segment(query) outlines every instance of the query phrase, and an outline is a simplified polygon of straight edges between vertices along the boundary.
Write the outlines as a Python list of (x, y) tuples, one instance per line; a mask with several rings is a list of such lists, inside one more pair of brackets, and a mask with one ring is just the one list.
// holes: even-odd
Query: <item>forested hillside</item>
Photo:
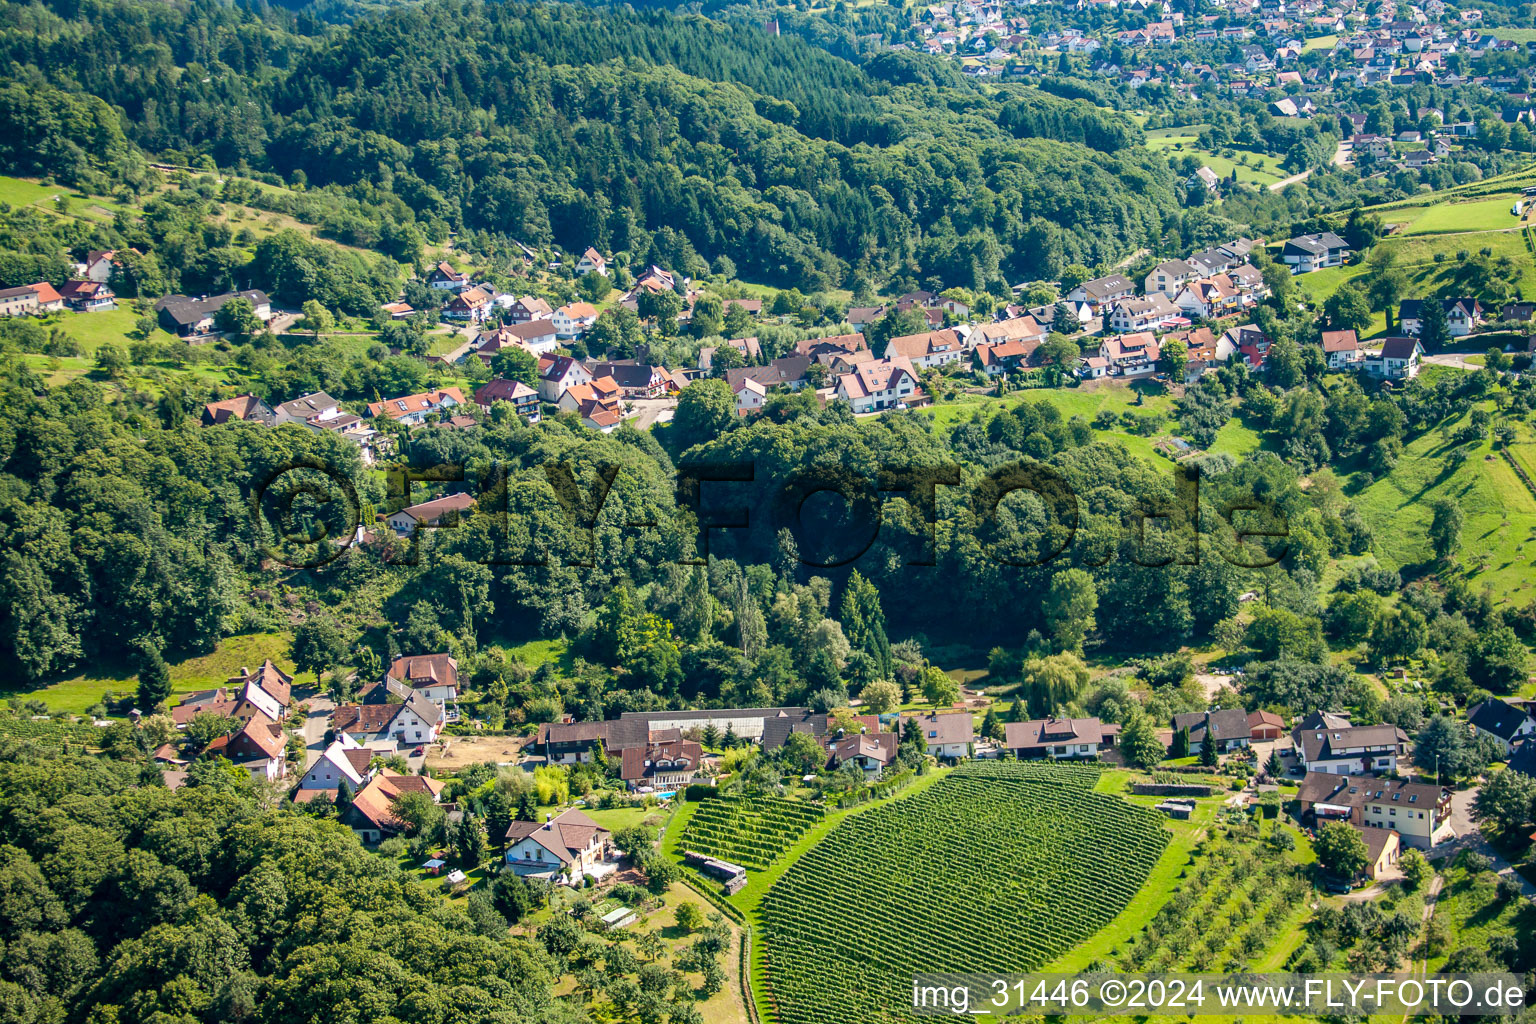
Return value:
[[(457, 230), (495, 239), (636, 251), (695, 274), (712, 262), (768, 283), (812, 289), (903, 280), (997, 289), (1021, 277), (1053, 277), (1067, 264), (1111, 261), (1156, 237), (1177, 197), (1166, 163), (1142, 149), (1133, 123), (1081, 101), (920, 76), (895, 59), (862, 68), (796, 39), (673, 13), (445, 1), (403, 7), (336, 29), (280, 9), (118, 4), (0, 5), (0, 56), (26, 88), (0, 86), (0, 136), (26, 143), (0, 148), (0, 170), (37, 174), (42, 162), (68, 182), (141, 181), (142, 153), (195, 164), (201, 157), (344, 193), (387, 230), (436, 241)], [(120, 128), (96, 99), (121, 111)]]

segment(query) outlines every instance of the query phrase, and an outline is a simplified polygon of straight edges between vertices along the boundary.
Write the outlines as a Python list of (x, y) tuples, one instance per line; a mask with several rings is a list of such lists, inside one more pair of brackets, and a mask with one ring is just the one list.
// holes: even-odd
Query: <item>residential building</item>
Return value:
[(547, 301), (541, 298), (530, 296), (522, 296), (512, 301), (508, 308), (511, 316), (512, 323), (517, 324), (525, 323), (536, 320), (550, 320), (553, 315), (553, 309)]
[(1317, 234), (1303, 235), (1287, 240), (1282, 248), (1281, 261), (1290, 267), (1293, 275), (1315, 272), (1322, 269), (1344, 265), (1352, 252), (1346, 242), (1332, 231)]
[(702, 747), (696, 742), (678, 740), (628, 748), (622, 751), (620, 777), (630, 789), (645, 792), (677, 791), (693, 782), (702, 764)]
[(1388, 724), (1355, 727), (1340, 716), (1315, 713), (1302, 721), (1292, 732), (1297, 757), (1306, 771), (1325, 774), (1355, 775), (1396, 771), (1399, 757), (1406, 755), (1408, 737), (1401, 728)]
[(422, 793), (438, 804), (446, 784), (428, 776), (403, 774), (383, 767), (353, 796), (350, 804), (339, 817), (340, 823), (353, 829), (364, 843), (376, 844), (385, 838), (403, 831), (405, 826), (394, 814), (394, 802), (407, 793)]
[(835, 393), (838, 399), (849, 402), (855, 414), (874, 412), (892, 408), (907, 408), (928, 403), (928, 396), (922, 391), (915, 369), (906, 357), (897, 356), (866, 362), (837, 378)]
[(563, 339), (573, 339), (581, 336), (594, 324), (598, 316), (598, 311), (595, 306), (585, 302), (574, 302), (563, 306), (553, 312), (551, 319), (557, 337)]
[(1364, 354), (1359, 344), (1357, 333), (1353, 330), (1322, 331), (1322, 348), (1325, 354), (1328, 367), (1334, 370), (1346, 370), (1355, 367), (1361, 360)]
[(428, 278), (428, 283), (433, 289), (451, 291), (457, 293), (470, 286), (468, 276), (457, 271), (448, 262), (440, 262), (433, 270)]
[(955, 759), (970, 756), (975, 738), (972, 716), (969, 711), (948, 713), (938, 713), (902, 716), (902, 729), (906, 728), (908, 722), (916, 722), (924, 741), (927, 753), (936, 757)]
[(211, 758), (222, 757), (260, 777), (275, 781), (285, 777), (287, 736), (282, 726), (273, 721), (256, 718), (246, 722), (237, 733), (216, 738), (205, 749), (204, 756)]
[(611, 833), (579, 810), (571, 809), (543, 822), (515, 821), (506, 832), (506, 851), (504, 857), (507, 866), (517, 875), (548, 878), (553, 881), (579, 883), (605, 860)]
[(447, 519), (466, 517), (476, 505), (475, 496), (465, 493), (455, 493), (402, 509), (387, 516), (387, 523), (402, 537), (408, 537), (421, 527), (438, 527)]
[(553, 351), (558, 344), (558, 328), (553, 320), (537, 320), (518, 324), (503, 324), (490, 331), (480, 334), (475, 340), (475, 355), (488, 365), (501, 350), (510, 347), (521, 348), (537, 358)]
[(327, 793), (333, 798), (342, 785), (347, 785), (350, 794), (359, 791), (372, 776), (371, 764), (376, 752), (360, 744), (350, 735), (343, 733), (330, 743), (315, 761), (303, 772), (294, 796), (295, 802), (305, 803), (322, 793)]
[(1174, 300), (1179, 311), (1188, 316), (1215, 319), (1240, 311), (1244, 305), (1243, 297), (1227, 274), (1221, 274), (1190, 282), (1184, 286)]
[(584, 276), (589, 273), (607, 274), (608, 260), (589, 245), (575, 265), (576, 274)]
[(1159, 264), (1144, 278), (1144, 291), (1149, 297), (1155, 293), (1164, 295), (1170, 298), (1176, 296), (1185, 284), (1204, 276), (1193, 264), (1181, 259), (1174, 259)]
[(861, 770), (866, 780), (876, 779), (895, 761), (899, 740), (895, 733), (862, 733), (833, 741), (829, 748), (829, 766), (835, 769), (846, 763), (851, 763)]
[(1366, 828), (1354, 825), (1365, 843), (1367, 852), (1364, 876), (1373, 881), (1378, 879), (1394, 869), (1400, 858), (1402, 842), (1400, 833), (1393, 828)]
[(274, 407), (274, 425), (281, 425), (292, 422), (312, 426), (321, 422), (333, 419), (341, 414), (339, 402), (325, 393), (320, 392), (302, 396)]
[(346, 734), (362, 745), (387, 745), (391, 743), (406, 745), (429, 743), (437, 739), (444, 721), (443, 711), (420, 693), (414, 693), (402, 703), (338, 705), (332, 715), (332, 730), (337, 735)]
[(1490, 698), (1468, 709), (1468, 719), (1474, 736), (1486, 736), (1497, 742), (1503, 752), (1508, 755), (1521, 740), (1536, 734), (1536, 722), (1528, 712), (1525, 706), (1516, 706), (1498, 698)]
[(1023, 347), (1027, 356), (1044, 343), (1048, 335), (1048, 328), (1031, 315), (1023, 315), (977, 326), (970, 333), (966, 340), (969, 345), (974, 347), (999, 345), (1008, 342), (1016, 343)]
[(1100, 344), (1099, 357), (1105, 360), (1108, 374), (1120, 376), (1133, 376), (1149, 374), (1155, 371), (1161, 348), (1151, 331), (1106, 337)]
[(1097, 718), (1051, 718), (1040, 720), (1006, 723), (1004, 746), (1017, 758), (1096, 759), (1101, 747), (1113, 746), (1113, 738), (1118, 732), (1119, 726), (1107, 726)]
[(566, 390), (577, 384), (589, 383), (594, 377), (587, 367), (573, 357), (565, 355), (541, 357), (538, 391), (541, 400), (552, 404), (557, 403)]
[[(754, 336), (745, 338), (727, 339), (724, 344), (737, 350), (742, 356), (744, 365), (756, 365), (762, 362), (762, 354), (759, 339)], [(717, 347), (712, 346), (699, 349), (698, 368), (704, 371), (713, 370), (713, 357)]]
[(474, 394), (474, 400), (483, 413), (490, 414), (493, 403), (503, 401), (510, 403), (519, 416), (530, 422), (538, 422), (540, 402), (538, 392), (521, 381), (498, 378), (480, 387)]
[(381, 308), (392, 320), (398, 320), (407, 319), (415, 315), (416, 310), (404, 301), (385, 304)]
[(115, 308), (115, 293), (107, 284), (93, 281), (71, 280), (58, 292), (67, 307), (78, 312), (92, 312), (109, 310)]
[(869, 352), (863, 333), (806, 339), (796, 343), (794, 354), (804, 356), (828, 366), (835, 357), (846, 357), (858, 352)]
[(443, 710), (447, 721), (458, 718), (457, 700), (459, 692), (459, 674), (456, 659), (446, 652), (402, 657), (395, 660), (386, 673), (386, 683), (395, 682), (409, 687), (415, 692), (424, 696)]
[(777, 359), (765, 366), (734, 368), (726, 371), (726, 379), (734, 391), (742, 380), (752, 380), (767, 390), (780, 386), (796, 391), (806, 384), (806, 374), (811, 362), (810, 357), (796, 354)]
[(29, 286), (0, 289), (0, 316), (13, 316), (31, 314), (39, 311), (38, 294), (34, 287)]
[(642, 399), (657, 398), (665, 394), (671, 382), (670, 376), (663, 367), (649, 365), (633, 360), (591, 363), (590, 370), (594, 379), (609, 377), (616, 383), (623, 398)]
[(1420, 849), (1428, 849), (1453, 835), (1450, 820), (1452, 791), (1441, 786), (1395, 779), (1344, 779), (1337, 776), (1309, 771), (1300, 785), (1297, 795), (1303, 819), (1309, 816), (1320, 825), (1329, 821), (1345, 821), (1366, 829), (1396, 830), (1404, 845)]
[(1415, 337), (1390, 337), (1383, 340), (1381, 350), (1366, 355), (1362, 363), (1367, 372), (1385, 379), (1412, 379), (1419, 371), (1424, 354), (1423, 348)]
[(1228, 708), (1208, 711), (1177, 714), (1173, 717), (1172, 723), (1174, 731), (1189, 730), (1189, 753), (1194, 754), (1201, 753), (1207, 740), (1214, 743), (1218, 753), (1228, 753), (1250, 745), (1251, 733), (1246, 710), (1242, 708)]
[(1123, 275), (1115, 274), (1081, 283), (1063, 297), (1070, 302), (1084, 302), (1092, 306), (1095, 312), (1119, 300), (1134, 297), (1136, 290), (1135, 283)]
[(275, 412), (263, 400), (252, 394), (247, 393), (231, 398), (207, 403), (204, 407), (201, 418), (202, 426), (212, 426), (232, 421), (254, 421), (271, 427), (275, 421)]
[(482, 287), (471, 287), (459, 292), (443, 307), (442, 314), (443, 319), (480, 323), (489, 317), (494, 305), (492, 295)]
[(965, 338), (953, 328), (890, 339), (886, 352), (886, 359), (905, 358), (916, 368), (927, 368), (959, 362), (968, 349)]
[(393, 421), (408, 425), (418, 425), (426, 421), (428, 415), (440, 415), (447, 411), (466, 404), (462, 391), (456, 386), (438, 390), (395, 398), (368, 404), (367, 411), (370, 417), (383, 416)]

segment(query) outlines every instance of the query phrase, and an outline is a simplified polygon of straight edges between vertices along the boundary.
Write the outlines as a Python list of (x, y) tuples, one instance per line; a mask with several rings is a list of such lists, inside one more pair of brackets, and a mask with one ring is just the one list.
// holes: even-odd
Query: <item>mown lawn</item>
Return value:
[(1178, 154), (1188, 154), (1196, 156), (1222, 178), (1228, 178), (1235, 168), (1240, 183), (1267, 185), (1286, 177), (1287, 173), (1281, 168), (1279, 158), (1272, 155), (1236, 149), (1236, 159), (1202, 149), (1198, 145), (1198, 128), (1173, 128), (1157, 130), (1148, 134), (1147, 145), (1149, 149), (1163, 152), (1167, 156)]
[[(290, 637), (279, 632), (229, 637), (220, 642), (213, 652), (169, 663), (173, 687), (172, 704), (181, 694), (222, 685), (244, 667), (253, 669), (269, 658), (286, 672), (294, 674), (296, 685), (315, 682), (313, 673), (296, 673), (289, 657)], [(131, 664), (105, 665), (97, 663), (88, 672), (39, 686), (30, 686), (14, 679), (0, 683), (0, 697), (40, 699), (54, 712), (83, 713), (109, 692), (128, 694), (136, 690), (137, 678)]]
[[(1457, 254), (1463, 251), (1475, 254), (1488, 247), (1495, 257), (1508, 255), (1519, 269), (1514, 284), (1523, 298), (1536, 298), (1536, 264), (1517, 231), (1477, 231), (1464, 234), (1422, 234), (1393, 236), (1382, 240), (1377, 246), (1396, 251), (1398, 262), (1409, 278), (1412, 294), (1419, 295), (1451, 286), (1458, 262)], [(1346, 267), (1332, 268), (1297, 277), (1295, 281), (1304, 297), (1315, 305), (1326, 301), (1344, 282), (1364, 275), (1369, 267), (1362, 261)], [(1402, 218), (1403, 212), (1382, 212), (1383, 219)], [(1379, 314), (1371, 332), (1383, 330), (1385, 325)]]
[[(1519, 221), (1511, 212), (1516, 195), (1459, 202), (1442, 202), (1423, 208), (1408, 221), (1404, 233), (1410, 235), (1496, 230), (1516, 227)], [(1413, 211), (1385, 214), (1387, 219), (1394, 220)]]

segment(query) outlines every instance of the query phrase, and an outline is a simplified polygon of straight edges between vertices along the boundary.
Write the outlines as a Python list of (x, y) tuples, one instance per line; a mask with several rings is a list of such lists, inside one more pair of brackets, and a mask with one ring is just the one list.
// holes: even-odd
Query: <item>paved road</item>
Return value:
[(1452, 367), (1465, 370), (1478, 370), (1483, 368), (1479, 365), (1466, 362), (1466, 357), (1474, 355), (1482, 355), (1478, 353), (1445, 352), (1427, 355), (1424, 361), (1429, 364)]
[[(1267, 186), (1270, 191), (1279, 191), (1291, 184), (1304, 181), (1310, 177), (1313, 169), (1308, 169)], [(1349, 162), (1352, 144), (1348, 142), (1340, 142), (1330, 161), (1335, 166), (1343, 166)]]
[(677, 401), (675, 397), (652, 399), (636, 399), (632, 401), (635, 413), (631, 420), (632, 425), (638, 430), (645, 430), (656, 424), (670, 421), (676, 409)]

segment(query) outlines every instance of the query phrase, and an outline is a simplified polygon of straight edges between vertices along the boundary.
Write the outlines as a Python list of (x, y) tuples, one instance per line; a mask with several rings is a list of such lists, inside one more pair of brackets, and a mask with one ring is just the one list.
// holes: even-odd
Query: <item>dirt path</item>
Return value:
[[(1269, 191), (1279, 191), (1292, 184), (1303, 181), (1309, 178), (1312, 172), (1310, 168), (1299, 173), (1283, 179), (1268, 186)], [(1347, 142), (1340, 142), (1330, 160), (1331, 164), (1335, 166), (1343, 166), (1349, 162), (1349, 157), (1352, 150), (1352, 144)]]

